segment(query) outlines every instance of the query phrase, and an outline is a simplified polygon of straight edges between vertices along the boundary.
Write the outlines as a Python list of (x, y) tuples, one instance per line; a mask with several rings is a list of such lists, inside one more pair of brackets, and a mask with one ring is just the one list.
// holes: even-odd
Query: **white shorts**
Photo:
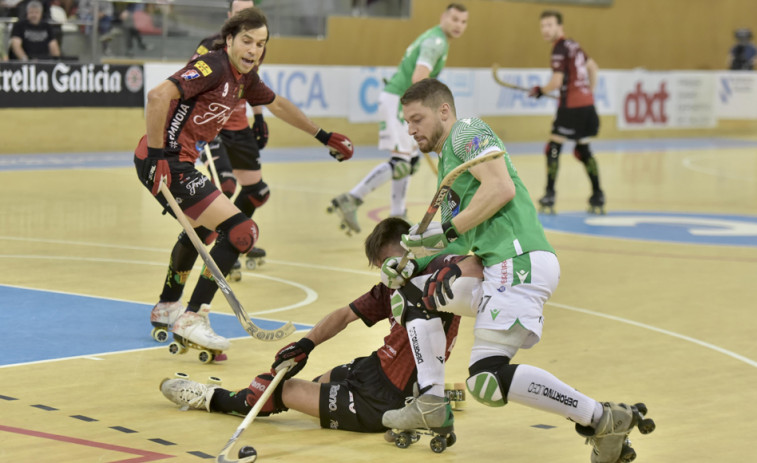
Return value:
[(379, 149), (401, 153), (412, 156), (418, 156), (418, 147), (416, 142), (408, 133), (408, 124), (400, 117), (399, 110), (400, 112), (399, 96), (385, 92), (381, 92), (379, 96), (379, 115), (381, 119), (379, 134)]
[[(484, 281), (481, 287), (481, 298), (474, 328), (475, 337), (491, 342), (496, 342), (507, 337), (506, 331), (519, 325), (528, 331), (527, 335), (509, 336), (518, 339), (516, 348), (529, 348), (536, 344), (542, 335), (543, 321), (543, 307), (557, 287), (560, 275), (559, 262), (554, 254), (544, 251), (533, 251), (491, 266), (484, 268)], [(514, 335), (521, 330), (513, 330)], [(491, 331), (499, 331), (499, 336)], [(506, 344), (512, 344), (511, 339)]]

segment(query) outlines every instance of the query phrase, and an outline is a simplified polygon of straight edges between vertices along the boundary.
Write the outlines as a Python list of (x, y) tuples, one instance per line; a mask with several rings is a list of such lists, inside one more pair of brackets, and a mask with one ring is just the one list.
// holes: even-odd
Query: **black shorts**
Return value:
[(233, 169), (246, 170), (261, 170), (260, 155), (252, 128), (248, 127), (237, 131), (222, 129), (219, 134)]
[(383, 412), (404, 407), (406, 394), (394, 386), (385, 375), (380, 365), (380, 361), (375, 352), (370, 356), (355, 359), (352, 363), (333, 368), (330, 382), (321, 385), (319, 412), (321, 427), (359, 432), (384, 432), (387, 428), (381, 424)]
[[(195, 168), (194, 164), (187, 162), (180, 162), (176, 156), (168, 156), (169, 165), (171, 170), (171, 183), (169, 188), (182, 210), (191, 218), (196, 220), (208, 206), (221, 193), (209, 179)], [(142, 171), (145, 161), (135, 156), (134, 160), (137, 174), (142, 181)], [(156, 198), (166, 211), (175, 217), (162, 193), (159, 193)]]
[(585, 138), (597, 136), (599, 127), (599, 118), (594, 105), (581, 107), (569, 108), (559, 107), (552, 125), (552, 134), (553, 134), (577, 141)]

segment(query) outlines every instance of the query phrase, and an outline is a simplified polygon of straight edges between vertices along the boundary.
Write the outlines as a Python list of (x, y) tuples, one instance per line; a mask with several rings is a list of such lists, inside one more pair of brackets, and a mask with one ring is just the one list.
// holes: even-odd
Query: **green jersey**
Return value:
[[(508, 259), (532, 251), (539, 250), (555, 252), (547, 240), (530, 196), (511, 161), (509, 155), (505, 152), (504, 157), (509, 174), (515, 186), (515, 197), (491, 217), (472, 229), (464, 233), (443, 252), (460, 254), (460, 246), (466, 247), (476, 255), (481, 258), (485, 266), (491, 266)], [(439, 184), (444, 176), (461, 164), (491, 150), (505, 151), (504, 144), (487, 124), (477, 118), (460, 119), (454, 124), (439, 156), (438, 171)], [(441, 222), (450, 220), (467, 207), (481, 183), (467, 170), (458, 177), (441, 205)], [(462, 245), (457, 243), (462, 240)]]
[(447, 37), (438, 25), (422, 33), (407, 49), (396, 72), (386, 85), (384, 91), (401, 96), (412, 84), (412, 76), (417, 64), (422, 63), (428, 66), (431, 70), (430, 77), (436, 78), (445, 66), (449, 46)]

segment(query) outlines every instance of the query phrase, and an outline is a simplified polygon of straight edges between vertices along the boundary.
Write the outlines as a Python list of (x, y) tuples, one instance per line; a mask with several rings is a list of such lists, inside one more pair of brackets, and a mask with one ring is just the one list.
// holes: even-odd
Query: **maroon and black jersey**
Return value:
[(221, 49), (210, 52), (191, 61), (168, 79), (176, 85), (180, 92), (180, 99), (171, 102), (165, 128), (165, 152), (178, 153), (180, 160), (194, 162), (199, 155), (195, 147), (197, 141), (210, 142), (215, 138), (231, 116), (234, 109), (241, 99), (254, 106), (270, 104), (276, 96), (272, 90), (265, 85), (254, 70), (242, 75), (234, 69), (225, 50)]
[[(390, 298), (393, 291), (382, 283), (374, 286), (371, 290), (351, 303), (350, 307), (357, 316), (369, 327), (384, 319), (388, 319), (391, 325), (390, 332), (384, 339), (384, 344), (377, 352), (383, 371), (391, 382), (400, 390), (405, 390), (408, 381), (413, 377), (416, 367), (409, 341), (407, 332), (392, 315)], [(460, 320), (460, 316), (448, 317), (444, 327), (447, 337), (446, 357), (448, 359), (457, 336)], [(431, 261), (422, 274), (428, 274), (432, 273), (450, 262), (455, 263), (465, 258), (464, 256), (445, 255), (438, 257)]]
[(586, 63), (589, 59), (578, 43), (570, 39), (560, 38), (554, 45), (551, 58), (551, 67), (553, 72), (560, 72), (564, 75), (562, 85), (560, 89), (560, 106), (569, 108), (589, 106), (594, 104)]
[[(224, 129), (234, 131), (242, 130), (250, 126), (247, 118), (246, 107), (246, 101), (240, 101), (234, 108), (231, 115), (224, 127)], [(196, 59), (200, 56), (204, 55), (213, 49), (215, 42), (220, 41), (221, 39), (221, 34), (217, 32), (217, 34), (207, 37), (201, 41), (190, 61)], [(253, 72), (257, 72), (265, 57), (265, 48), (257, 65), (253, 68)]]

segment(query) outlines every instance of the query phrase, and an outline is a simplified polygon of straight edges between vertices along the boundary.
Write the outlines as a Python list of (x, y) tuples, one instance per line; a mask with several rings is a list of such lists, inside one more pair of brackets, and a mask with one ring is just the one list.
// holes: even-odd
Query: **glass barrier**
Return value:
[[(156, 60), (186, 60), (191, 56), (198, 43), (204, 38), (217, 33), (227, 16), (228, 0), (151, 0), (147, 1), (83, 0), (58, 0), (55, 5), (46, 7), (42, 18), (54, 26), (54, 34), (61, 47), (61, 59), (91, 62), (111, 61), (115, 59)], [(259, 0), (254, 3), (266, 13), (272, 36), (294, 36), (324, 38), (327, 33), (327, 18), (332, 15), (365, 16), (408, 17), (410, 9), (410, 0)], [(0, 0), (0, 59), (6, 59), (13, 25), (25, 16), (25, 8), (28, 1)]]

